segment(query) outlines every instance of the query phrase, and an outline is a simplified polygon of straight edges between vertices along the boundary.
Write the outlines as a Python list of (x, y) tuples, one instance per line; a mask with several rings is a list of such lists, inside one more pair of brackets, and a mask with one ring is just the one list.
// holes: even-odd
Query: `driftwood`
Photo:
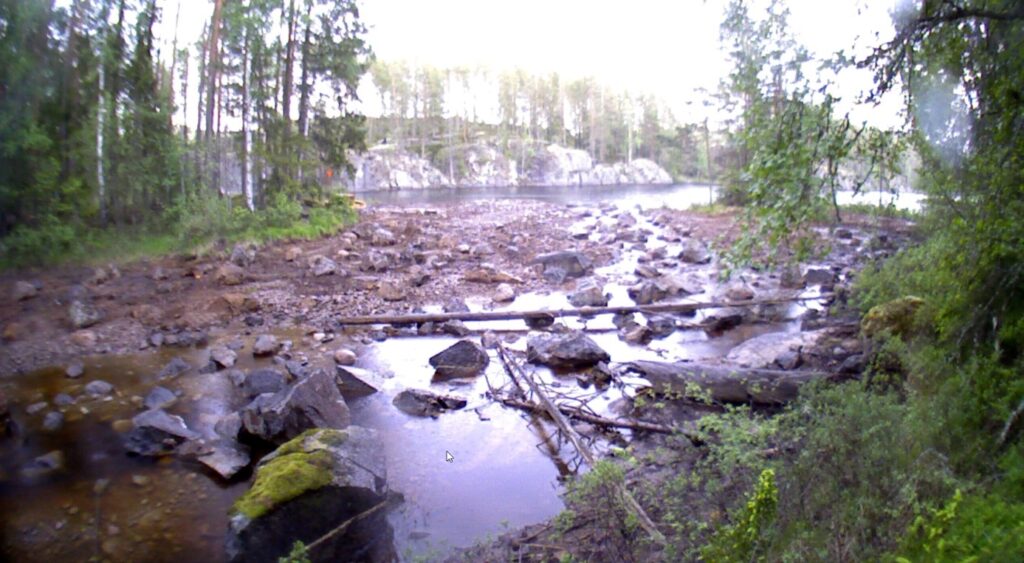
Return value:
[(638, 361), (625, 364), (626, 369), (639, 374), (651, 382), (656, 392), (669, 392), (682, 393), (690, 396), (706, 394), (711, 400), (724, 403), (765, 404), (783, 404), (796, 399), (800, 386), (809, 381), (826, 377), (827, 373), (812, 371), (791, 371), (734, 367), (683, 362), (670, 363), (666, 362)]
[[(527, 383), (540, 405), (562, 433), (566, 436), (590, 467), (594, 467), (596, 459), (593, 453), (579, 435), (568, 423), (559, 410), (529, 374), (522, 370), (508, 358), (503, 346), (499, 342), (498, 353), (508, 372), (518, 372), (518, 379)], [(615, 487), (627, 510), (635, 516), (642, 527), (656, 543), (665, 546), (667, 542), (664, 536), (632, 495), (622, 483), (616, 483)]]
[[(616, 420), (603, 417), (566, 405), (557, 405), (558, 409), (564, 416), (600, 426), (666, 434), (681, 433), (690, 437), (684, 429), (638, 420)], [(499, 397), (498, 400), (505, 405), (539, 414), (547, 411), (534, 403), (510, 397)]]
[(522, 311), (492, 311), (377, 315), (340, 317), (335, 320), (340, 325), (405, 324), (440, 323), (454, 320), (465, 321), (523, 320), (534, 319), (542, 320), (560, 317), (578, 317), (611, 314), (654, 313), (686, 313), (704, 309), (746, 307), (781, 304), (804, 301), (812, 301), (831, 298), (831, 294), (823, 294), (815, 297), (796, 297), (772, 300), (700, 303), (674, 303), (626, 306), (585, 307), (567, 309)]

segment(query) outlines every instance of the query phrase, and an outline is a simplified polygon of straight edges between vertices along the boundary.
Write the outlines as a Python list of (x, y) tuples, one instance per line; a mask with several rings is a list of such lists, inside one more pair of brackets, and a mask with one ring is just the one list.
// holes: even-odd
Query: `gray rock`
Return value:
[(64, 420), (64, 415), (61, 413), (56, 411), (52, 411), (45, 414), (42, 426), (45, 431), (53, 432), (58, 430), (63, 426)]
[(25, 408), (26, 414), (33, 415), (40, 412), (48, 407), (48, 403), (44, 401), (40, 401), (29, 405)]
[(169, 414), (162, 410), (156, 409), (146, 411), (132, 418), (133, 428), (125, 436), (125, 447), (131, 453), (143, 456), (159, 456), (171, 454), (180, 445), (185, 442), (198, 439), (199, 435), (188, 428), (183, 419), (179, 416)]
[(278, 370), (269, 368), (261, 368), (250, 372), (245, 376), (242, 386), (244, 393), (251, 399), (259, 395), (268, 393), (272, 394), (277, 393), (286, 388), (287, 384), (287, 377)]
[(374, 372), (350, 366), (343, 367), (339, 366), (336, 369), (336, 380), (339, 390), (344, 398), (348, 400), (366, 396), (378, 392), (384, 388), (385, 382), (384, 378)]
[(230, 413), (219, 418), (214, 424), (214, 429), (215, 433), (224, 438), (233, 441), (237, 438), (242, 426), (241, 418), (238, 413)]
[(739, 326), (745, 320), (745, 313), (742, 309), (736, 308), (725, 308), (714, 310), (707, 313), (702, 323), (705, 330), (711, 333), (719, 333)]
[[(772, 367), (774, 365), (793, 364), (794, 368), (800, 363), (799, 353), (800, 349), (808, 349), (816, 345), (823, 335), (821, 330), (811, 332), (781, 332), (764, 334), (748, 340), (733, 348), (726, 356), (727, 360), (741, 367), (760, 368)], [(790, 357), (790, 352), (796, 352), (796, 358)]]
[(71, 302), (68, 308), (68, 317), (72, 326), (76, 329), (81, 329), (89, 327), (98, 323), (103, 319), (102, 315), (96, 307), (90, 303), (80, 300), (76, 300)]
[(380, 281), (378, 288), (378, 294), (383, 300), (392, 302), (406, 300), (407, 294), (404, 285), (396, 281), (388, 280)]
[(745, 301), (753, 299), (755, 295), (754, 291), (746, 285), (741, 283), (734, 283), (727, 288), (724, 295), (729, 301)]
[(711, 262), (711, 255), (706, 246), (698, 241), (693, 239), (688, 239), (683, 242), (683, 248), (678, 257), (684, 262), (694, 264), (705, 264)]
[(31, 283), (24, 281), (16, 281), (12, 288), (12, 300), (17, 301), (21, 301), (33, 298), (37, 296), (38, 292), (37, 288)]
[(167, 407), (174, 403), (177, 399), (176, 395), (168, 389), (161, 386), (156, 386), (147, 395), (144, 400), (143, 405), (147, 410), (162, 409)]
[(482, 373), (489, 364), (490, 359), (486, 351), (479, 345), (469, 340), (462, 340), (430, 358), (428, 363), (436, 369), (434, 378), (440, 380), (458, 378), (474, 377)]
[(594, 265), (588, 256), (576, 251), (561, 251), (538, 255), (530, 264), (541, 264), (543, 268), (543, 274), (545, 278), (554, 283), (560, 283), (569, 278), (575, 278), (585, 276)]
[(345, 428), (351, 423), (349, 410), (333, 379), (321, 370), (316, 370), (310, 375), (296, 382), (289, 387), (274, 394), (261, 394), (241, 412), (243, 426), (248, 433), (271, 442), (282, 443), (311, 428)]
[(464, 337), (470, 334), (471, 332), (467, 326), (462, 321), (456, 320), (450, 320), (444, 322), (440, 327), (440, 329), (443, 333), (458, 337)]
[(413, 416), (437, 418), (440, 414), (449, 410), (457, 410), (465, 407), (467, 402), (464, 398), (446, 395), (439, 395), (426, 390), (412, 389), (405, 389), (394, 397), (393, 403), (399, 410)]
[(53, 401), (54, 405), (60, 407), (70, 406), (75, 403), (75, 399), (70, 395), (66, 393), (59, 393), (54, 396)]
[(493, 301), (497, 303), (505, 303), (512, 302), (516, 297), (516, 293), (513, 287), (506, 283), (501, 283), (496, 287), (493, 298)]
[(647, 326), (651, 329), (653, 336), (659, 338), (667, 336), (676, 331), (676, 323), (675, 318), (670, 315), (649, 315), (647, 318)]
[(608, 305), (609, 299), (608, 295), (603, 293), (601, 288), (592, 282), (585, 282), (578, 287), (576, 291), (569, 296), (569, 302), (575, 307), (603, 307)]
[(236, 244), (233, 248), (228, 261), (239, 267), (246, 268), (250, 266), (256, 259), (256, 250), (252, 246), (243, 244)]
[(180, 357), (174, 357), (169, 363), (165, 365), (157, 375), (157, 379), (166, 379), (176, 377), (189, 370), (192, 366), (187, 361)]
[(73, 379), (76, 379), (80, 377), (84, 374), (84, 364), (79, 361), (72, 362), (66, 369), (65, 372), (66, 377)]
[(798, 368), (802, 361), (802, 357), (799, 351), (788, 350), (782, 353), (775, 359), (775, 363), (783, 370), (792, 370)]
[(606, 362), (610, 360), (609, 354), (602, 349), (591, 339), (579, 330), (563, 334), (543, 334), (530, 336), (527, 343), (527, 361), (556, 368), (583, 368), (592, 366), (600, 362)]
[(253, 346), (253, 355), (257, 357), (263, 357), (275, 354), (281, 347), (281, 345), (275, 336), (267, 334), (258, 336)]
[(338, 270), (337, 264), (331, 259), (321, 255), (315, 255), (309, 259), (310, 269), (314, 276), (319, 277), (335, 274)]
[(333, 356), (334, 360), (338, 365), (345, 366), (351, 366), (355, 364), (357, 358), (355, 353), (351, 350), (346, 348), (340, 348), (334, 352)]
[(864, 355), (859, 353), (848, 356), (841, 364), (838, 370), (840, 374), (849, 375), (856, 375), (862, 373), (866, 366), (866, 359)]
[(647, 344), (653, 337), (653, 331), (647, 326), (638, 324), (623, 329), (620, 334), (621, 338), (628, 343), (633, 344)]
[(459, 298), (451, 298), (442, 307), (444, 312), (449, 313), (471, 312), (465, 301)]
[(58, 450), (54, 450), (35, 458), (21, 469), (20, 473), (24, 478), (31, 479), (35, 479), (44, 478), (63, 470), (65, 466), (65, 456), (63, 452)]
[[(288, 555), (297, 540), (309, 544), (322, 537), (315, 551), (317, 561), (394, 561), (393, 537), (385, 509), (368, 517), (355, 520), (342, 534), (328, 534), (332, 530), (385, 500), (387, 493), (386, 462), (377, 432), (359, 427), (350, 427), (344, 430), (318, 429), (302, 435), (264, 458), (255, 469), (252, 488), (241, 496), (232, 508), (226, 544), (228, 559), (234, 562), (274, 563)], [(292, 494), (280, 495), (272, 492), (279, 483), (297, 482)]]
[(94, 397), (110, 395), (114, 389), (114, 385), (102, 380), (94, 380), (87, 384), (84, 389), (85, 393)]
[(627, 293), (632, 300), (638, 305), (647, 305), (661, 300), (668, 296), (668, 292), (657, 283), (650, 281), (643, 281), (627, 289)]
[(237, 359), (237, 353), (229, 348), (224, 346), (215, 346), (210, 349), (210, 360), (220, 368), (228, 368), (233, 367)]
[(234, 264), (228, 263), (218, 267), (214, 274), (214, 280), (226, 286), (232, 286), (239, 285), (244, 281), (245, 275), (245, 271), (240, 267)]
[(811, 285), (832, 286), (836, 280), (836, 273), (830, 269), (818, 268), (810, 268), (804, 275), (803, 281), (807, 285)]
[(212, 446), (212, 451), (197, 457), (198, 461), (218, 474), (222, 479), (229, 480), (250, 464), (250, 455), (245, 447), (237, 444), (230, 444), (217, 443)]

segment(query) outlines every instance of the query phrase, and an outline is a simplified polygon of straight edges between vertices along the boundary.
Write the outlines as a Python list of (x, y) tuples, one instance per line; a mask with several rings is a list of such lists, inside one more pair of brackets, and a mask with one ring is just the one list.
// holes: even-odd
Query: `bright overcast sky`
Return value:
[[(729, 69), (719, 44), (719, 27), (727, 0), (633, 0), (629, 2), (601, 0), (361, 0), (361, 16), (370, 29), (368, 40), (381, 60), (402, 60), (436, 66), (480, 65), (497, 70), (519, 67), (532, 72), (558, 72), (568, 79), (589, 75), (614, 88), (628, 90), (633, 94), (650, 93), (662, 100), (683, 120), (702, 118), (706, 110), (700, 107), (707, 98), (701, 91), (714, 91)], [(790, 0), (790, 24), (799, 41), (817, 57), (826, 58), (837, 50), (858, 47), (860, 52), (892, 35), (891, 0)], [(212, 10), (209, 0), (182, 0), (181, 41), (195, 41)], [(839, 91), (848, 104), (872, 84), (868, 73), (851, 70), (838, 81)], [(855, 121), (868, 120), (880, 126), (895, 125), (898, 100), (890, 99), (884, 108), (861, 108), (854, 115)], [(177, 0), (165, 0), (162, 37), (172, 38)], [(363, 88), (363, 99), (373, 100), (369, 90)], [(375, 105), (369, 102), (365, 109), (372, 114)]]

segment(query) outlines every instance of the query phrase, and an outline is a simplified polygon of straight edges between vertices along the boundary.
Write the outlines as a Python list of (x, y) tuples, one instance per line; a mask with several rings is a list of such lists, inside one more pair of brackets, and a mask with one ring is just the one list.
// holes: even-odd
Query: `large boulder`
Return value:
[(923, 299), (913, 296), (906, 296), (872, 307), (861, 321), (861, 330), (865, 337), (874, 338), (888, 334), (900, 337), (909, 336), (914, 326), (914, 322), (917, 312), (924, 303)]
[(430, 358), (428, 363), (436, 369), (434, 378), (442, 380), (446, 379), (474, 377), (482, 373), (488, 365), (490, 360), (488, 354), (480, 345), (468, 340), (462, 340)]
[(804, 351), (813, 349), (823, 336), (823, 331), (812, 331), (810, 332), (781, 332), (764, 334), (745, 341), (728, 352), (726, 360), (733, 364), (746, 368), (770, 368), (781, 367), (785, 369), (793, 369), (800, 361)]
[(531, 263), (543, 265), (543, 274), (546, 279), (555, 283), (560, 283), (566, 279), (581, 277), (587, 274), (593, 266), (592, 261), (586, 255), (576, 251), (561, 251), (537, 255)]
[[(231, 508), (227, 549), (229, 560), (238, 562), (274, 563), (288, 554), (296, 540), (309, 545), (352, 518), (386, 502), (387, 494), (385, 457), (376, 431), (354, 426), (344, 430), (315, 428), (298, 435), (264, 458), (255, 469), (252, 487), (240, 497)], [(387, 523), (385, 510), (378, 510), (371, 516), (356, 520), (342, 532), (329, 536), (309, 554), (313, 561), (394, 561), (393, 533)]]
[(540, 334), (531, 336), (527, 343), (527, 361), (556, 368), (586, 368), (610, 360), (610, 355), (582, 332), (577, 331), (563, 334)]
[(711, 254), (705, 245), (698, 241), (693, 239), (686, 239), (683, 243), (683, 247), (678, 256), (679, 259), (686, 263), (697, 264), (705, 264), (711, 262)]
[(271, 442), (282, 443), (311, 428), (330, 428), (341, 429), (347, 427), (351, 420), (349, 410), (333, 378), (319, 368), (285, 389), (273, 394), (268, 393), (257, 396), (241, 413), (243, 426), (248, 433)]

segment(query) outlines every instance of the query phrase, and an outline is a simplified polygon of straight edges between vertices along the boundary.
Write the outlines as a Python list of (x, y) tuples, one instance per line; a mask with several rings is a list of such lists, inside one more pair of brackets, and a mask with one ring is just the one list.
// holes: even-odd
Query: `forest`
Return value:
[[(0, 279), (13, 297), (0, 308), (0, 454), (0, 509), (39, 485), (40, 443), (89, 442), (76, 408), (120, 423), (132, 458), (169, 456), (172, 463), (129, 466), (115, 480), (198, 473), (217, 518), (166, 512), (192, 555), (224, 558), (222, 529), (230, 529), (230, 561), (259, 553), (286, 561), (330, 560), (356, 541), (369, 560), (694, 561), (1019, 561), (1024, 555), (1024, 6), (1018, 0), (919, 0), (893, 7), (893, 30), (863, 54), (839, 53), (822, 62), (801, 45), (785, 0), (722, 2), (721, 41), (730, 69), (707, 103), (718, 108), (722, 126), (680, 122), (658, 96), (590, 78), (377, 59), (356, 0), (212, 0), (199, 42), (158, 52), (157, 23), (177, 16), (174, 3), (151, 0), (0, 0)], [(649, 205), (622, 186), (592, 193), (557, 187), (540, 198), (437, 199), (415, 194), (406, 206), (358, 200), (337, 187), (356, 155), (389, 145), (449, 170), (455, 147), (489, 145), (523, 168), (530, 152), (551, 144), (587, 152), (597, 164), (652, 159), (675, 180), (712, 183), (718, 199), (681, 206), (687, 185)], [(126, 558), (159, 552), (144, 538), (126, 549), (99, 525), (58, 507), (79, 533), (38, 552), (33, 512), (19, 508), (0, 518), (0, 554), (33, 561), (95, 544), (93, 555)], [(378, 490), (382, 477), (351, 485), (375, 500), (340, 521), (323, 522), (293, 498), (337, 486), (341, 461), (326, 454), (364, 441), (360, 471), (389, 463), (389, 481), (416, 491), (402, 500)], [(831, 76), (845, 68), (870, 72), (873, 85), (855, 104), (874, 108), (886, 95), (900, 98), (902, 124), (891, 130), (856, 121)], [(226, 437), (199, 400), (219, 386), (186, 387), (189, 380), (232, 382), (223, 403), (238, 421)], [(840, 196), (864, 192), (921, 196), (913, 209), (843, 204)], [(53, 477), (76, 508), (115, 494), (85, 481)], [(185, 429), (151, 445), (142, 417), (168, 408)], [(414, 503), (430, 498), (447, 528), (411, 510), (383, 520), (392, 503)], [(71, 401), (52, 430), (40, 430), (54, 390), (65, 387)], [(201, 446), (246, 453), (227, 475)], [(118, 391), (78, 389), (82, 369), (115, 381)], [(183, 387), (161, 406), (149, 405), (153, 384)], [(471, 541), (450, 530), (494, 524)], [(528, 516), (497, 525), (505, 504)], [(272, 420), (272, 401), (302, 414)], [(460, 489), (431, 475), (455, 472)], [(480, 324), (488, 320), (523, 321), (528, 327)], [(351, 395), (352, 380), (373, 391)], [(281, 523), (309, 520), (298, 532)]]

